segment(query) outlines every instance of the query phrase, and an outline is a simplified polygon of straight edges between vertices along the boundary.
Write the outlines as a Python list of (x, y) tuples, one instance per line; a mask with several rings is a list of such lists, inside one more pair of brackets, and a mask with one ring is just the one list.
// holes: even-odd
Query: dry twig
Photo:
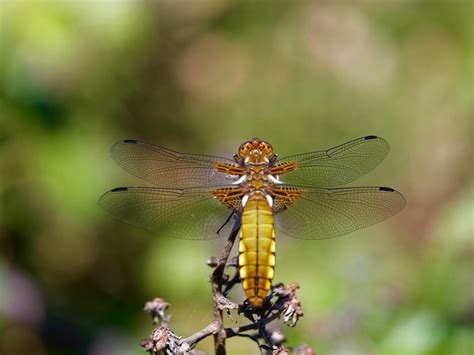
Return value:
[[(214, 268), (211, 277), (213, 305), (213, 321), (202, 329), (187, 337), (179, 337), (167, 326), (171, 317), (165, 313), (169, 304), (162, 299), (158, 298), (146, 303), (145, 310), (151, 314), (153, 323), (156, 327), (147, 339), (142, 340), (140, 345), (152, 355), (156, 355), (160, 353), (171, 354), (184, 354), (197, 355), (203, 353), (192, 348), (199, 342), (209, 336), (214, 335), (215, 354), (221, 355), (226, 354), (225, 343), (228, 338), (239, 336), (249, 338), (258, 344), (262, 352), (267, 352), (271, 354), (301, 354), (310, 355), (315, 353), (307, 344), (291, 349), (280, 347), (285, 340), (281, 331), (268, 329), (267, 324), (275, 320), (282, 318), (284, 322), (290, 326), (295, 326), (298, 320), (303, 314), (300, 303), (296, 296), (296, 290), (300, 287), (295, 283), (286, 285), (280, 284), (274, 286), (263, 307), (257, 310), (252, 308), (246, 303), (238, 305), (231, 301), (225, 296), (235, 284), (239, 283), (238, 272), (230, 279), (224, 272), (227, 267), (236, 267), (235, 260), (228, 262), (231, 251), (239, 231), (239, 225), (236, 224), (229, 236), (222, 253), (218, 259), (212, 258), (207, 261), (208, 265)], [(224, 310), (230, 318), (230, 312), (233, 308), (250, 320), (248, 324), (237, 327), (225, 328), (223, 316)], [(248, 331), (255, 331), (250, 335)]]

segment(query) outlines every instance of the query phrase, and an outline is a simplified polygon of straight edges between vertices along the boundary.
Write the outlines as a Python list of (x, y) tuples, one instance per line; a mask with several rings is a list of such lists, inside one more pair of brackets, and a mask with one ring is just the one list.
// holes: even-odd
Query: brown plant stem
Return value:
[(222, 355), (226, 354), (225, 345), (226, 333), (224, 328), (223, 315), (222, 309), (219, 306), (219, 300), (222, 296), (222, 287), (225, 281), (223, 276), (226, 265), (239, 230), (237, 221), (233, 229), (228, 238), (226, 244), (215, 268), (211, 276), (211, 280), (213, 301), (213, 323), (215, 328), (214, 331), (214, 342), (216, 355)]

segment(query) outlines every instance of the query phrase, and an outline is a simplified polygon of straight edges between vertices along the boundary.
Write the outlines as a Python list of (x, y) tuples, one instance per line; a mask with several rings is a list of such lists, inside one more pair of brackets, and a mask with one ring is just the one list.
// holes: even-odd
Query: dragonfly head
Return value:
[(245, 142), (239, 147), (238, 156), (242, 159), (247, 163), (249, 162), (260, 163), (268, 163), (273, 155), (273, 150), (272, 146), (268, 142), (255, 138)]

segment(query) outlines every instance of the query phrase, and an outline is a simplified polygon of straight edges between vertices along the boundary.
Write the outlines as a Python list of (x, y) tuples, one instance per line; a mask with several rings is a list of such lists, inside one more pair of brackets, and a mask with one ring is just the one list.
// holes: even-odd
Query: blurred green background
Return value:
[[(352, 185), (387, 185), (398, 189), (407, 197), (407, 209), (388, 221), (341, 238), (318, 242), (278, 238), (276, 282), (298, 281), (305, 315), (295, 329), (283, 328), (290, 346), (308, 342), (319, 354), (472, 354), (474, 333), (473, 256), (473, 62), (473, 2), (395, 0), (354, 2), (298, 1), (84, 1), (74, 0), (0, 1), (0, 354), (144, 354), (137, 343), (153, 329), (142, 309), (144, 302), (159, 295), (171, 303), (172, 329), (185, 336), (205, 326), (212, 318), (206, 258), (217, 254), (223, 242), (196, 242), (161, 238), (115, 220), (97, 208), (97, 197), (112, 187), (144, 184), (116, 166), (108, 154), (109, 147), (119, 139), (136, 138), (186, 152), (231, 155), (243, 140), (257, 136), (271, 142), (279, 156), (327, 148), (364, 135), (377, 134), (388, 140), (393, 150), (377, 169)], [(229, 354), (258, 354), (256, 346), (245, 338), (228, 340)], [(197, 349), (212, 351), (212, 341), (202, 342)], [(243, 295), (236, 289), (232, 299), (241, 300)]]

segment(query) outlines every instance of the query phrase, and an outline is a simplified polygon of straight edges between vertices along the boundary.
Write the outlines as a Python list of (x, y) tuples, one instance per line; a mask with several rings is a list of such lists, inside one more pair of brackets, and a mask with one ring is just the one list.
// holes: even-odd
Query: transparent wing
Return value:
[(277, 217), (276, 227), (282, 230), (285, 234), (302, 239), (325, 239), (340, 236), (371, 225), (382, 221), (394, 215), (403, 209), (406, 203), (404, 197), (398, 192), (388, 187), (362, 187), (326, 189), (299, 187), (301, 194), (299, 198), (285, 209)]
[(343, 185), (355, 180), (359, 177), (366, 174), (377, 166), (385, 157), (389, 151), (389, 145), (384, 139), (376, 136), (365, 136), (327, 150), (295, 155), (282, 158), (277, 160), (277, 164), (284, 163), (296, 162), (297, 168), (293, 171), (286, 173), (281, 176), (281, 180), (286, 183), (300, 185), (323, 187), (327, 187)]
[(232, 213), (232, 210), (225, 207), (214, 198), (209, 189), (177, 189), (134, 187), (122, 187), (106, 192), (99, 200), (99, 205), (105, 210), (117, 218), (131, 224), (154, 231), (162, 233), (172, 237), (183, 239), (211, 239), (218, 238), (226, 234), (233, 225), (232, 220), (217, 234), (219, 230), (224, 224)]
[(116, 163), (129, 173), (160, 187), (181, 187), (179, 188), (227, 185), (232, 182), (226, 174), (214, 170), (214, 164), (221, 162), (225, 163), (236, 164), (233, 161), (223, 158), (211, 156), (192, 154), (179, 153), (172, 150), (140, 141), (127, 139), (118, 142), (111, 147), (111, 156)]

